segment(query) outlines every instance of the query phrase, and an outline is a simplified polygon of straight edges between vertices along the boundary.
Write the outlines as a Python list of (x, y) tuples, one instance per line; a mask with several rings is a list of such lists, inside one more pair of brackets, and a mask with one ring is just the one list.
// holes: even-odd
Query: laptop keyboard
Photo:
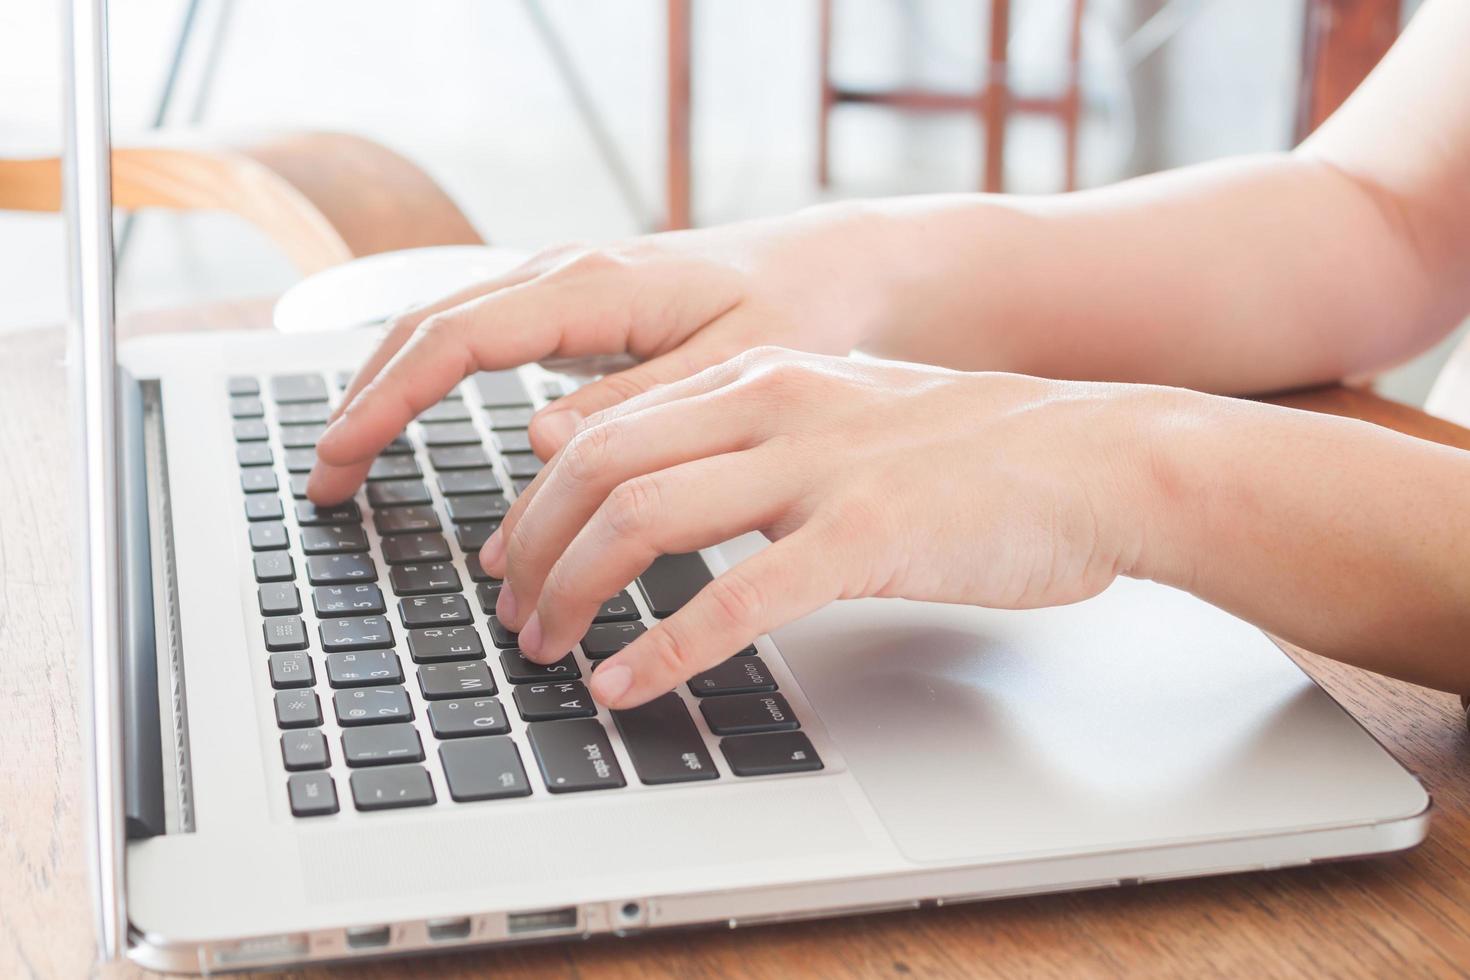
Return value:
[(594, 704), (583, 682), (597, 665), (686, 603), (711, 577), (699, 554), (662, 556), (629, 588), (606, 600), (577, 649), (551, 665), (526, 660), (493, 612), (501, 583), (480, 569), (477, 552), (540, 468), (527, 434), (533, 403), (516, 371), (482, 372), (423, 415), (382, 452), (354, 500), (326, 508), (307, 501), (305, 487), (332, 404), (348, 377), (301, 374), (229, 378), (228, 394), (265, 659), (259, 668), (269, 681), (290, 811), (299, 818), (337, 813), (345, 805), (368, 811), (626, 788), (631, 773), (646, 786), (726, 779), (715, 753), (733, 778), (816, 772), (824, 766), (769, 669), (753, 646), (645, 706), (613, 713)]

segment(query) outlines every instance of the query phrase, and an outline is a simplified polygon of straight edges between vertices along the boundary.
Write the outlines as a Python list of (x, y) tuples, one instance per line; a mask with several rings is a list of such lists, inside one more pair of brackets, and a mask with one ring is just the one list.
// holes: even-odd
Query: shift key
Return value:
[(643, 783), (652, 785), (713, 779), (718, 778), (718, 772), (683, 701), (677, 694), (669, 693), (636, 708), (612, 713), (639, 778)]
[(625, 785), (624, 777), (613, 753), (610, 742), (600, 722), (593, 718), (530, 723), (527, 727), (528, 736), (548, 792), (561, 793), (620, 787)]

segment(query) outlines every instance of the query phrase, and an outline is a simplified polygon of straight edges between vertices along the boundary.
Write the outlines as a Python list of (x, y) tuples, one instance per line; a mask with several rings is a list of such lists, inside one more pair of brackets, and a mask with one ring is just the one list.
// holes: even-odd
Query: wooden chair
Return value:
[[(429, 245), (484, 244), (481, 237), (443, 190), (415, 164), (381, 145), (359, 137), (333, 133), (299, 133), (231, 143), (195, 135), (139, 146), (113, 148), (113, 196), (118, 209), (208, 210), (230, 212), (257, 226), (306, 274), (364, 255)], [(61, 207), (61, 162), (56, 156), (25, 159), (0, 159), (0, 210), (59, 211)]]

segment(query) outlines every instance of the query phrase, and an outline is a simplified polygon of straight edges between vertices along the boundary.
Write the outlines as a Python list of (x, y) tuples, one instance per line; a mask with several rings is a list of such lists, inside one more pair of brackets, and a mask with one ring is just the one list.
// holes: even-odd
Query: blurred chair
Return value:
[(1067, 42), (1067, 77), (1061, 93), (1053, 97), (1020, 97), (1008, 85), (1007, 60), (1011, 6), (1010, 0), (989, 0), (987, 68), (982, 86), (974, 92), (956, 92), (912, 87), (886, 90), (847, 88), (835, 82), (831, 70), (833, 0), (820, 0), (819, 46), (820, 95), (817, 175), (820, 186), (827, 187), (830, 181), (830, 119), (835, 107), (844, 104), (877, 105), (901, 111), (970, 113), (983, 128), (983, 166), (978, 185), (987, 192), (1004, 191), (1004, 160), (1007, 123), (1013, 114), (1032, 114), (1055, 118), (1062, 127), (1064, 138), (1064, 189), (1076, 189), (1081, 96), (1081, 32), (1086, 0), (1072, 0)]
[(1302, 67), (1296, 118), (1296, 139), (1304, 139), (1341, 105), (1386, 53), (1398, 36), (1402, 17), (1402, 0), (1305, 0)]
[[(113, 148), (113, 196), (118, 209), (211, 210), (236, 214), (262, 230), (306, 275), (359, 256), (430, 245), (482, 244), (484, 240), (437, 184), (409, 160), (374, 142), (346, 134), (302, 133), (263, 138), (249, 143), (208, 142), (198, 137), (143, 146)], [(62, 203), (61, 162), (57, 156), (22, 159), (0, 159), (0, 210), (59, 211)]]

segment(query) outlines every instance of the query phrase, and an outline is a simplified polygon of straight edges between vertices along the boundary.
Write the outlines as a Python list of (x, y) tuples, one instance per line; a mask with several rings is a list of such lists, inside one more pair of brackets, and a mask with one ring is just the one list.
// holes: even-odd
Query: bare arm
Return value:
[(884, 257), (899, 280), (885, 324), (867, 345), (876, 353), (956, 367), (1010, 370), (1056, 377), (1157, 382), (1231, 393), (1275, 390), (1380, 370), (1432, 346), (1470, 307), (1470, 60), (1470, 3), (1429, 0), (1380, 68), (1324, 127), (1295, 153), (1230, 160), (1142, 178), (1096, 191), (1046, 198), (963, 196), (887, 201), (862, 206), (879, 231)]

